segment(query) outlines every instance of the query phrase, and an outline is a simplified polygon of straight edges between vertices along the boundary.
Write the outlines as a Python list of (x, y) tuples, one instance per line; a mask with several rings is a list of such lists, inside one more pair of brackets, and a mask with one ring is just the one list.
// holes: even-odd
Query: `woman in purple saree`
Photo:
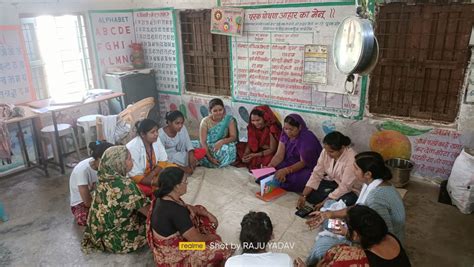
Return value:
[(285, 117), (283, 131), (280, 137), (278, 148), (276, 153), (268, 166), (277, 168), (275, 176), (281, 183), (281, 187), (287, 191), (302, 192), (316, 164), (322, 150), (322, 146), (317, 138), (307, 127), (305, 122), (299, 114), (291, 114)]

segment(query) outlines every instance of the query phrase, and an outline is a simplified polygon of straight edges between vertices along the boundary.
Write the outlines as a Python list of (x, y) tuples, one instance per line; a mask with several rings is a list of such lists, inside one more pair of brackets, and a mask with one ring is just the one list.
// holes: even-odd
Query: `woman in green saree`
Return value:
[(211, 168), (219, 168), (232, 164), (236, 159), (236, 142), (238, 138), (237, 128), (237, 124), (235, 120), (231, 115), (227, 115), (225, 110), (223, 100), (216, 98), (209, 101), (209, 108), (210, 114), (206, 117), (202, 119), (200, 126), (200, 140), (199, 145), (196, 141), (192, 144), (196, 147), (201, 147), (206, 149), (206, 157), (200, 161), (200, 165)]
[(98, 183), (89, 213), (87, 224), (84, 234), (82, 245), (83, 251), (98, 250), (119, 253), (127, 253), (138, 249), (146, 244), (145, 227), (145, 222), (144, 218), (140, 218), (138, 212), (146, 214), (149, 207), (146, 197), (141, 192), (133, 181), (125, 175), (134, 167), (129, 150), (124, 146), (115, 146), (106, 150), (102, 157), (98, 172)]

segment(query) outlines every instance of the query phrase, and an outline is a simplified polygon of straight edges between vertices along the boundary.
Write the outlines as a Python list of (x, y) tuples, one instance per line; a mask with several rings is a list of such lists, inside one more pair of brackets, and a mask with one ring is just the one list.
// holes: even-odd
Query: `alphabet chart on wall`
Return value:
[(159, 9), (114, 10), (89, 11), (94, 40), (94, 44), (101, 85), (104, 85), (102, 77), (105, 72), (124, 65), (131, 65), (132, 63), (130, 44), (137, 42), (143, 45), (146, 67), (155, 69), (157, 91), (174, 94), (179, 94), (181, 89), (179, 58), (179, 51), (177, 42), (176, 17), (174, 8), (161, 8)]
[(89, 11), (89, 15), (93, 34), (94, 45), (97, 62), (96, 62), (100, 83), (102, 87), (105, 85), (103, 75), (108, 71), (123, 65), (132, 64), (130, 44), (135, 42), (135, 31), (133, 21), (133, 15), (132, 10), (111, 10), (109, 11)]

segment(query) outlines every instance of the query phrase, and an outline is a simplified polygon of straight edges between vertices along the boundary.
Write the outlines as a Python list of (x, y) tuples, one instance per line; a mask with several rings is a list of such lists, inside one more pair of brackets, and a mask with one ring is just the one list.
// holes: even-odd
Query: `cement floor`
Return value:
[[(4, 204), (10, 220), (0, 224), (0, 266), (124, 266), (153, 266), (153, 260), (149, 248), (144, 248), (137, 252), (125, 255), (119, 255), (104, 253), (83, 254), (80, 249), (83, 228), (76, 225), (70, 212), (69, 199), (68, 175), (61, 175), (56, 171), (50, 168), (50, 177), (44, 177), (41, 171), (34, 170), (6, 178), (0, 178), (0, 199)], [(408, 191), (404, 199), (407, 211), (406, 238), (405, 248), (409, 255), (413, 266), (474, 266), (474, 214), (468, 215), (461, 214), (455, 207), (443, 204), (437, 202), (438, 192), (437, 186), (413, 180), (407, 187)]]

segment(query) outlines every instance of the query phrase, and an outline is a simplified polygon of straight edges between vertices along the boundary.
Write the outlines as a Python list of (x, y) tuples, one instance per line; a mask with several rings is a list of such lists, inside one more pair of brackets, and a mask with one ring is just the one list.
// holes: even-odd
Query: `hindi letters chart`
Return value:
[(458, 131), (443, 129), (435, 129), (430, 132), (422, 135), (411, 138), (413, 146), (411, 158), (415, 163), (415, 167), (414, 172), (423, 175), (429, 175), (432, 177), (441, 177), (446, 180), (450, 175), (453, 164), (463, 148), (463, 145), (461, 139), (461, 135)]
[(177, 94), (180, 94), (180, 81), (178, 50), (176, 37), (176, 19), (173, 9), (168, 8), (166, 9), (159, 9), (153, 10), (149, 9), (134, 11), (134, 16), (136, 36), (137, 42), (143, 44), (145, 60), (147, 67), (155, 69), (157, 87), (159, 91)]
[(35, 100), (35, 92), (32, 85), (29, 64), (24, 45), (23, 37), (19, 26), (13, 25), (15, 26), (0, 26), (0, 103), (7, 103), (14, 104), (23, 103)]
[(246, 9), (244, 30), (244, 36), (232, 38), (232, 56), (233, 94), (234, 100), (255, 104), (267, 104), (279, 107), (339, 116), (352, 111), (356, 114), (360, 114), (362, 108), (360, 95), (361, 87), (356, 88), (356, 93), (350, 96), (344, 95), (344, 87), (345, 75), (337, 71), (330, 55), (328, 59), (327, 85), (321, 84), (316, 85), (303, 83), (304, 49), (306, 44), (324, 45), (330, 51), (336, 28), (344, 18), (354, 14), (354, 6), (326, 6), (308, 5), (310, 6), (288, 8), (282, 7), (259, 9)]

